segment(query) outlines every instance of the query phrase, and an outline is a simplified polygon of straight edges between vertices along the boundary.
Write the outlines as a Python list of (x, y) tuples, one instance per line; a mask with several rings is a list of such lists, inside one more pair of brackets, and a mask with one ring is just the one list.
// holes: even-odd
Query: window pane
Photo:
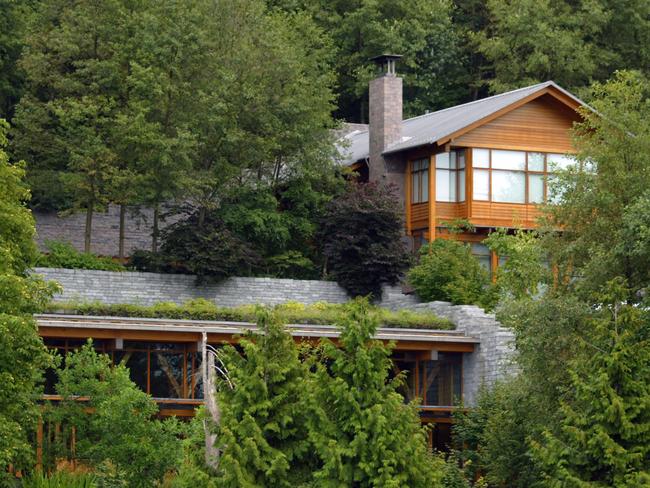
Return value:
[(455, 201), (455, 195), (456, 191), (454, 177), (456, 172), (443, 169), (436, 169), (436, 201), (449, 202)]
[(131, 380), (143, 391), (147, 393), (147, 352), (123, 351), (118, 351), (116, 350), (114, 354), (114, 360), (115, 364), (124, 364), (129, 370)]
[(543, 203), (544, 199), (544, 175), (530, 174), (528, 182), (528, 193), (529, 191), (528, 200), (529, 203)]
[(564, 170), (575, 164), (576, 160), (572, 157), (560, 154), (548, 154), (548, 161), (549, 171)]
[(508, 171), (492, 171), (492, 202), (515, 203), (525, 203), (525, 173)]
[(460, 170), (461, 169), (465, 168), (465, 150), (461, 149), (456, 151), (457, 157), (457, 166)]
[(426, 170), (420, 173), (421, 177), (421, 187), (422, 185), (421, 197), (420, 202), (427, 202), (429, 198), (429, 172), (430, 171)]
[(450, 168), (450, 153), (446, 152), (444, 152), (436, 154), (435, 158), (436, 162), (436, 168)]
[(489, 168), (489, 149), (476, 149), (476, 148), (472, 150), (472, 163), (473, 167), (482, 168)]
[(412, 176), (412, 183), (411, 194), (412, 192), (411, 201), (413, 203), (418, 203), (419, 201), (419, 196), (418, 177), (418, 173), (413, 173)]
[(151, 396), (158, 398), (184, 398), (183, 385), (183, 369), (184, 355), (180, 354), (164, 352), (151, 351), (151, 373)]
[(521, 151), (492, 150), (492, 168), (495, 169), (520, 170), (525, 170), (525, 157), (526, 153)]
[(528, 171), (544, 171), (544, 153), (528, 153)]
[(458, 171), (458, 190), (459, 192), (457, 201), (461, 202), (465, 201), (465, 170), (462, 170)]
[(473, 200), (489, 200), (489, 170), (474, 170), (473, 187)]
[(492, 255), (489, 249), (486, 245), (479, 243), (471, 243), (471, 249), (472, 255), (476, 257), (481, 265), (485, 269), (489, 272), (491, 272), (491, 259)]

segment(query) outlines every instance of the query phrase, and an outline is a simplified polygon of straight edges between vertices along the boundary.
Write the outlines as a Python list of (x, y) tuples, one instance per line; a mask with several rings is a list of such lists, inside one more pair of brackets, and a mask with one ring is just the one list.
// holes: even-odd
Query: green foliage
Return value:
[(371, 183), (358, 185), (351, 184), (346, 193), (332, 201), (328, 206), (319, 230), (319, 237), (330, 276), (354, 296), (372, 294), (374, 298), (380, 298), (382, 284), (396, 285), (408, 264), (410, 257), (402, 240), (403, 232), (403, 218), (394, 187)]
[(341, 329), (340, 346), (324, 341), (321, 352), (323, 361), (318, 364), (311, 380), (312, 412), (308, 419), (315, 454), (320, 458), (321, 466), (314, 474), (317, 486), (366, 486), (423, 487), (438, 486), (441, 480), (441, 469), (435, 458), (429, 453), (415, 403), (407, 404), (397, 390), (403, 380), (401, 376), (390, 379), (392, 366), (390, 358), (391, 348), (371, 339), (377, 328), (377, 322), (369, 312), (363, 299), (349, 304), (348, 313), (339, 324)]
[(605, 486), (628, 487), (647, 486), (650, 482), (650, 384), (647, 379), (650, 372), (650, 349), (648, 329), (650, 318), (647, 312), (621, 302), (629, 294), (622, 286), (623, 281), (619, 279), (608, 285), (609, 290), (603, 300), (604, 307), (591, 319), (592, 333), (588, 340), (580, 344), (581, 355), (569, 364), (570, 388), (567, 396), (561, 403), (562, 420), (558, 431), (545, 430), (543, 441), (535, 444), (534, 453), (543, 465), (545, 474), (545, 486), (553, 487), (574, 486)]
[(24, 163), (11, 164), (5, 152), (7, 123), (0, 118), (0, 482), (5, 482), (9, 476), (9, 465), (20, 471), (28, 469), (32, 461), (33, 452), (28, 439), (34, 432), (39, 413), (36, 401), (39, 395), (43, 369), (49, 365), (51, 359), (37, 333), (37, 326), (31, 315), (39, 311), (50, 299), (57, 287), (27, 273), (33, 265), (37, 254), (33, 238), (35, 233), (33, 217), (26, 206), (30, 194), (24, 183)]
[[(111, 473), (122, 473), (129, 487), (147, 487), (162, 479), (165, 473), (176, 466), (178, 460), (179, 442), (177, 438), (178, 425), (174, 419), (162, 421), (155, 418), (158, 408), (155, 402), (131, 381), (126, 367), (120, 364), (112, 366), (110, 357), (95, 352), (90, 341), (80, 349), (66, 356), (65, 367), (58, 371), (57, 393), (63, 397), (61, 404), (49, 408), (50, 418), (67, 426), (75, 426), (77, 439), (76, 455), (79, 461), (101, 468), (104, 476)], [(77, 397), (88, 397), (87, 402), (79, 401)], [(86, 408), (91, 408), (94, 412), (89, 416)]]
[(36, 473), (24, 479), (21, 485), (22, 488), (97, 488), (96, 478), (93, 474), (62, 471), (58, 471), (48, 476), (42, 473)]
[[(203, 320), (216, 320), (246, 322), (256, 322), (257, 313), (255, 305), (232, 307), (219, 307), (204, 299), (190, 300), (182, 305), (167, 302), (163, 302), (150, 306), (123, 304), (104, 304), (97, 302), (58, 302), (50, 304), (50, 310), (85, 315), (100, 315), (131, 317), (169, 318)], [(289, 323), (330, 325), (339, 322), (345, 313), (345, 305), (320, 302), (310, 305), (293, 302), (276, 305), (275, 310)], [(405, 310), (393, 311), (378, 307), (371, 307), (370, 310), (382, 326), (431, 329), (453, 329), (454, 325), (448, 320), (440, 318), (429, 312), (417, 312)]]
[(470, 246), (454, 240), (436, 239), (431, 243), (424, 246), (420, 249), (419, 263), (408, 272), (408, 281), (415, 289), (419, 297), (425, 301), (441, 300), (451, 302), (455, 304), (479, 304), (487, 306), (490, 283), (489, 274), (472, 254)]
[(576, 140), (579, 164), (576, 168), (561, 172), (551, 186), (552, 191), (561, 199), (561, 204), (550, 206), (547, 213), (548, 228), (563, 228), (562, 234), (549, 231), (546, 245), (554, 262), (558, 263), (559, 281), (586, 300), (605, 283), (618, 276), (624, 277), (630, 288), (630, 300), (638, 301), (637, 292), (647, 285), (648, 276), (644, 269), (643, 255), (632, 251), (644, 246), (645, 234), (631, 235), (631, 231), (641, 224), (639, 211), (643, 211), (643, 198), (650, 184), (650, 175), (647, 170), (647, 162), (650, 155), (650, 132), (647, 121), (650, 116), (650, 86), (647, 80), (636, 73), (620, 72), (608, 84), (594, 84), (592, 105), (599, 113), (584, 110), (585, 121), (576, 127)]
[(198, 282), (207, 281), (217, 281), (235, 275), (249, 275), (254, 264), (260, 259), (249, 246), (230, 231), (219, 217), (209, 214), (202, 217), (199, 213), (194, 213), (185, 219), (177, 222), (165, 228), (162, 234), (163, 243), (161, 251), (166, 267), (174, 269), (178, 272), (196, 274)]
[(272, 315), (268, 311), (258, 310), (257, 325), (259, 332), (247, 335), (239, 343), (240, 350), (231, 346), (224, 346), (222, 357), (228, 376), (234, 387), (230, 388), (227, 382), (222, 380), (218, 395), (218, 401), (223, 412), (218, 432), (218, 442), (222, 451), (219, 464), (218, 486), (239, 488), (260, 486), (291, 487), (311, 478), (311, 447), (308, 439), (307, 418), (310, 414), (306, 403), (307, 367), (300, 359), (297, 348), (292, 337), (284, 328), (277, 314)]
[(125, 267), (109, 258), (99, 257), (91, 253), (78, 252), (71, 244), (65, 242), (51, 241), (46, 241), (45, 244), (48, 250), (47, 254), (41, 255), (36, 262), (37, 266), (57, 268), (84, 269), (89, 269), (109, 271), (125, 271)]
[(510, 234), (504, 229), (500, 229), (490, 234), (484, 243), (501, 258), (505, 258), (505, 262), (500, 262), (496, 276), (496, 283), (500, 293), (504, 296), (519, 299), (527, 297), (536, 297), (551, 281), (550, 270), (545, 266), (544, 257), (544, 252), (537, 233), (533, 231), (516, 230), (514, 234)]

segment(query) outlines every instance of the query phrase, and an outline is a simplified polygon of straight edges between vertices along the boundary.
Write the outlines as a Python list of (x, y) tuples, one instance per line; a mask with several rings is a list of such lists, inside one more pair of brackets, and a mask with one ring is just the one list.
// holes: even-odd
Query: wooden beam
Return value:
[(429, 243), (436, 239), (436, 191), (435, 186), (436, 182), (435, 177), (436, 173), (435, 162), (435, 155), (431, 154), (429, 157), (429, 170), (428, 174), (429, 192), (429, 209), (428, 221), (429, 233)]
[(406, 226), (406, 234), (411, 237), (412, 234), (411, 210), (412, 200), (412, 164), (411, 160), (408, 160), (406, 170), (405, 192)]

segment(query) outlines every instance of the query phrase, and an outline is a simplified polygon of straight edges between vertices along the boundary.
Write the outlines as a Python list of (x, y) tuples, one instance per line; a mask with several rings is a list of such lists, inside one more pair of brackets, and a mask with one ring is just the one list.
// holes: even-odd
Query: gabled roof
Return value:
[[(502, 114), (543, 95), (549, 94), (574, 109), (581, 106), (587, 106), (584, 102), (552, 81), (542, 83), (500, 94), (405, 120), (402, 124), (402, 140), (385, 149), (384, 154), (389, 154), (429, 144), (444, 144), (455, 137), (495, 118)], [(350, 133), (338, 140), (345, 143), (339, 145), (344, 164), (351, 164), (369, 157), (369, 135), (368, 130), (358, 130)]]

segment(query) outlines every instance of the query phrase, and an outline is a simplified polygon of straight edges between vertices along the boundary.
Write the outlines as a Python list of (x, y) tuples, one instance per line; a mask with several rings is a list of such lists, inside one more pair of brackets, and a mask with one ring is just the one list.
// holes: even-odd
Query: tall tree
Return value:
[(352, 486), (421, 487), (440, 486), (442, 473), (433, 456), (429, 452), (415, 404), (406, 404), (397, 390), (403, 377), (390, 379), (391, 366), (390, 347), (372, 339), (377, 327), (377, 320), (370, 315), (364, 301), (358, 301), (350, 304), (347, 316), (339, 325), (341, 330), (340, 348), (329, 342), (323, 344), (323, 363), (318, 365), (312, 381), (312, 411), (308, 419), (310, 426), (310, 436), (322, 465), (314, 474), (318, 486)]
[[(632, 246), (643, 247), (644, 233), (634, 234), (629, 232), (635, 206), (650, 186), (650, 174), (647, 170), (650, 159), (650, 131), (646, 122), (650, 114), (650, 86), (647, 80), (637, 73), (619, 72), (609, 83), (594, 85), (592, 106), (597, 111), (583, 110), (584, 122), (576, 128), (577, 162), (574, 168), (558, 172), (550, 187), (562, 204), (549, 206), (547, 244), (554, 262), (558, 264), (561, 277), (560, 282), (582, 293), (583, 298), (589, 300), (590, 294), (618, 275), (624, 277), (630, 288), (630, 300), (638, 300), (637, 292), (648, 284), (649, 277), (646, 271), (629, 251)], [(563, 231), (560, 235), (552, 230), (561, 227)], [(580, 280), (569, 280), (570, 276), (580, 276)], [(624, 219), (629, 226), (620, 225)]]
[(544, 440), (535, 444), (534, 452), (545, 470), (545, 486), (554, 487), (577, 486), (596, 486), (637, 487), (650, 485), (650, 368), (649, 319), (647, 312), (624, 302), (629, 294), (622, 279), (615, 279), (608, 285), (607, 296), (603, 297), (603, 308), (592, 320), (593, 331), (588, 340), (580, 344), (581, 354), (570, 364), (569, 373), (571, 380), (570, 392), (561, 404), (562, 421), (557, 433), (547, 429)]
[(44, 369), (52, 360), (38, 335), (36, 324), (32, 317), (49, 299), (55, 288), (27, 272), (34, 263), (37, 253), (34, 243), (34, 221), (26, 204), (29, 198), (29, 191), (24, 182), (24, 163), (11, 164), (4, 150), (7, 143), (6, 133), (8, 129), (7, 123), (0, 118), (0, 481), (7, 481), (10, 466), (20, 471), (31, 467), (33, 452), (29, 440), (35, 430), (39, 412), (36, 402), (40, 392), (39, 387)]
[[(59, 370), (56, 391), (63, 399), (61, 403), (50, 408), (51, 419), (63, 425), (62, 436), (69, 436), (71, 429), (75, 428), (77, 459), (96, 468), (103, 465), (127, 486), (136, 488), (152, 486), (177, 465), (180, 442), (176, 437), (177, 424), (175, 419), (160, 420), (156, 418), (158, 407), (153, 399), (137, 387), (130, 379), (128, 369), (122, 364), (112, 365), (112, 359), (106, 354), (96, 353), (90, 340), (84, 346), (66, 356), (65, 367)], [(88, 397), (88, 402), (80, 402), (79, 397)], [(88, 408), (94, 412), (89, 416)]]
[(260, 311), (258, 318), (259, 333), (251, 334), (240, 342), (241, 352), (228, 345), (221, 352), (229, 381), (223, 380), (218, 396), (218, 400), (223, 413), (218, 431), (218, 442), (222, 450), (220, 458), (218, 486), (231, 487), (292, 487), (311, 479), (311, 446), (308, 439), (307, 418), (309, 414), (306, 401), (307, 367), (299, 358), (298, 350), (291, 336), (284, 328), (278, 316), (267, 311)]
[(367, 84), (374, 75), (374, 67), (368, 59), (387, 52), (405, 55), (399, 70), (404, 79), (405, 99), (405, 115), (418, 115), (425, 111), (452, 105), (468, 95), (459, 79), (462, 75), (462, 68), (459, 36), (451, 21), (452, 3), (447, 0), (412, 0), (397, 2), (386, 0), (375, 1), (359, 0), (354, 1), (296, 2), (290, 1), (272, 3), (286, 9), (304, 9), (330, 34), (337, 50), (335, 65), (339, 93), (337, 117), (352, 122), (367, 122), (368, 105), (367, 100)]

